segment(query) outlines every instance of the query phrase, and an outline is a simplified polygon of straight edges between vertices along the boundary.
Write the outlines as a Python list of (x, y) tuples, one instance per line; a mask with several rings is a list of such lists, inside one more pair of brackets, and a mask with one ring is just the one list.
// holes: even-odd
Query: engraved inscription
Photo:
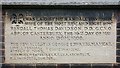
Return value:
[(80, 11), (81, 15), (69, 16), (65, 15), (60, 16), (54, 15), (55, 16), (50, 15), (46, 16), (42, 16), (42, 12), (41, 11), (41, 15), (34, 15), (41, 10), (37, 10), (34, 12), (30, 12), (23, 10), (22, 13), (18, 12), (15, 13), (9, 10), (7, 15), (6, 13), (5, 20), (5, 58), (6, 58), (5, 62), (8, 63), (115, 63), (116, 61), (116, 22), (114, 18), (114, 14), (112, 12), (108, 14), (103, 13), (103, 14), (97, 11), (98, 16), (90, 15), (88, 14), (91, 14), (91, 11), (87, 12), (88, 16), (84, 11)]

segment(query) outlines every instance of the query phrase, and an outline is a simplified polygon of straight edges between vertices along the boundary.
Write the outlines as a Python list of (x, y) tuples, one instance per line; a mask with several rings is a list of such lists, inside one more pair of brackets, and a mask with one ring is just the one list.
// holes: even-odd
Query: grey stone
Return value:
[(118, 5), (119, 4), (119, 0), (2, 0), (2, 4), (12, 5), (11, 4), (17, 5), (20, 4), (22, 5), (23, 4), (36, 5)]

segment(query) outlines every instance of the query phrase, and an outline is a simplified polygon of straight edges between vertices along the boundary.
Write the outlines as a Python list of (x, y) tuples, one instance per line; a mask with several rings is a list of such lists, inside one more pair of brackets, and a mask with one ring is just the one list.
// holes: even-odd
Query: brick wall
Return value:
[[(120, 11), (118, 10), (113, 11), (113, 13), (115, 13), (116, 14), (115, 19), (117, 19), (117, 41), (116, 39), (117, 43), (116, 55), (117, 53), (116, 58), (116, 63), (111, 63), (113, 64), (109, 63), (103, 63), (99, 64), (101, 63), (97, 64), (98, 63), (94, 64), (90, 63), (84, 64), (68, 64), (70, 63), (66, 64), (4, 64), (4, 58), (5, 60), (4, 55), (4, 36), (2, 35), (4, 35), (4, 14), (5, 16), (4, 12), (6, 11), (2, 10), (4, 11), (0, 11), (0, 14), (1, 14), (2, 14), (2, 16), (0, 15), (0, 66), (3, 66), (0, 68), (120, 68)], [(102, 10), (104, 9), (99, 9)], [(3, 20), (2, 18), (2, 17), (3, 17)]]

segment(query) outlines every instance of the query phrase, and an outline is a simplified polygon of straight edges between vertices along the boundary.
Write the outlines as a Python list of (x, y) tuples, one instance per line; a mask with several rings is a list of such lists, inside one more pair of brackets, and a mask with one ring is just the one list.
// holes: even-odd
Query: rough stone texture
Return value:
[(5, 5), (118, 5), (119, 4), (119, 0), (2, 0), (2, 4)]

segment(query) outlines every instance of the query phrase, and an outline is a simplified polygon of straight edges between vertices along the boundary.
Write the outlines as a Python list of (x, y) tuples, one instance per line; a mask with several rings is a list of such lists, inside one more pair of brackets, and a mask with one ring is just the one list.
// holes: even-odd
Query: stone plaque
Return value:
[(116, 61), (116, 20), (114, 19), (114, 15), (113, 11), (105, 10), (103, 11), (99, 10), (100, 11), (94, 10), (76, 10), (68, 9), (70, 10), (54, 9), (41, 9), (43, 10), (38, 9), (34, 10), (35, 9), (23, 9), (21, 10), (18, 9), (14, 10), (7, 10), (5, 16), (5, 63), (115, 63)]

